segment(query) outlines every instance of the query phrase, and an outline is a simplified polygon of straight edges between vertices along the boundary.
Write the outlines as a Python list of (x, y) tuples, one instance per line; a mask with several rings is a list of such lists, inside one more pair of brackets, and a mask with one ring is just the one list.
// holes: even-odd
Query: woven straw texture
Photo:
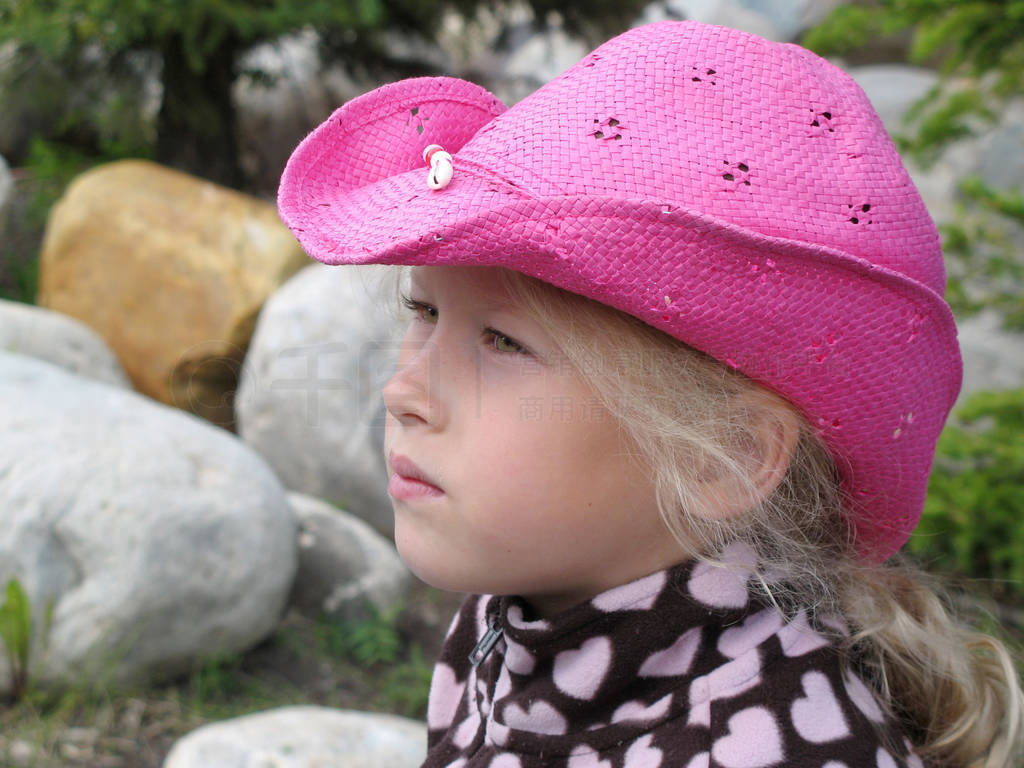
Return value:
[[(616, 37), (511, 109), (474, 84), (450, 78), (416, 78), (378, 88), (342, 106), (295, 149), (282, 178), (278, 201), (282, 217), (312, 257), (330, 264), (358, 263), (502, 265), (620, 308), (758, 380), (796, 403), (824, 438), (841, 474), (852, 526), (864, 559), (882, 561), (902, 547), (920, 516), (937, 438), (960, 387), (961, 362), (952, 315), (943, 298), (945, 275), (938, 234), (877, 115), (860, 88), (835, 66), (798, 46), (774, 43), (736, 30), (690, 22), (665, 22), (637, 28)], [(428, 189), (422, 149), (435, 142), (454, 155), (454, 178), (444, 190)]]

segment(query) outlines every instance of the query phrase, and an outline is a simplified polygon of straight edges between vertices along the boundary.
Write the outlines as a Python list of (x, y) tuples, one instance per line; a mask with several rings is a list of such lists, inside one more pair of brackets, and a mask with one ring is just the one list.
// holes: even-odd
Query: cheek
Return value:
[(518, 422), (516, 429), (503, 431), (501, 438), (496, 435), (472, 451), (472, 462), (486, 482), (487, 497), (503, 515), (515, 514), (515, 520), (505, 520), (502, 524), (526, 530), (545, 525), (554, 527), (564, 520), (565, 510), (578, 510), (594, 500), (589, 481), (594, 470), (589, 449), (578, 440), (579, 432), (548, 421)]
[(384, 412), (383, 445), (383, 456), (387, 458), (395, 440), (401, 438), (401, 428), (399, 420), (385, 407)]

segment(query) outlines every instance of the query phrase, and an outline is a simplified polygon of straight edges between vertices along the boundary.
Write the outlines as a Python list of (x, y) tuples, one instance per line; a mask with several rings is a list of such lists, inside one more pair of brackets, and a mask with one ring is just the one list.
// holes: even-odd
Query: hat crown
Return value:
[(537, 196), (591, 196), (660, 201), (773, 237), (828, 246), (907, 276), (942, 296), (946, 285), (938, 233), (881, 122), (856, 81), (827, 61), (798, 46), (776, 43), (731, 29), (688, 22), (665, 22), (636, 28), (614, 38), (484, 127), (459, 151), (459, 156), (495, 171)]

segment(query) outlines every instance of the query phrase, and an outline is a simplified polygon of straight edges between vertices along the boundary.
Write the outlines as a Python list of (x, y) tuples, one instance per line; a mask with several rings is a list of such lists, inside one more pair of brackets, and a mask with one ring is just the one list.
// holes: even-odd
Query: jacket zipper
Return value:
[(499, 624), (497, 615), (488, 615), (488, 628), (474, 648), (468, 656), (469, 661), (473, 667), (477, 667), (483, 662), (499, 641), (503, 633), (503, 629)]

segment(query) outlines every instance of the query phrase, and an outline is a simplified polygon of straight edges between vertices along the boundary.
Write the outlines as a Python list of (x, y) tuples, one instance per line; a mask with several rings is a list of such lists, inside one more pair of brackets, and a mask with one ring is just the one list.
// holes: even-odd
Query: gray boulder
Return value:
[(262, 309), (244, 363), (234, 403), (240, 437), (268, 460), (287, 488), (324, 499), (355, 514), (388, 537), (392, 534), (393, 524), (383, 452), (384, 408), (380, 393), (382, 385), (393, 372), (402, 329), (397, 313), (387, 308), (389, 302), (379, 281), (394, 267), (329, 266), (314, 264), (301, 270), (273, 294)]
[(28, 304), (0, 299), (0, 350), (22, 354), (46, 360), (79, 375), (119, 387), (131, 389), (131, 384), (116, 356), (103, 339), (85, 324), (65, 314)]
[(589, 47), (578, 38), (571, 37), (560, 27), (555, 26), (536, 32), (532, 31), (513, 49), (509, 51), (501, 68), (500, 80), (495, 84), (499, 94), (508, 105), (517, 102), (576, 63), (588, 53)]
[(895, 135), (905, 131), (904, 120), (911, 106), (937, 84), (939, 75), (933, 70), (902, 64), (878, 64), (866, 66), (848, 68), (847, 71), (865, 92), (889, 133)]
[(686, 19), (732, 27), (776, 41), (793, 41), (804, 30), (819, 22), (834, 8), (840, 4), (840, 0), (775, 0), (768, 2), (761, 0), (661, 0), (648, 5), (636, 23), (647, 23), (669, 19)]
[(778, 32), (780, 40), (795, 41), (800, 33), (822, 21), (832, 10), (841, 4), (843, 0), (772, 0), (768, 3), (763, 0), (734, 0), (730, 4), (758, 14), (766, 18)]
[(958, 322), (958, 336), (964, 363), (964, 380), (956, 405), (961, 404), (974, 393), (980, 390), (1000, 390), (1024, 387), (1024, 334), (1008, 331), (1001, 327), (1002, 321), (1001, 315), (994, 310), (988, 309)]
[[(242, 651), (265, 637), (275, 626), (285, 606), (296, 566), (295, 521), (282, 487), (265, 463), (232, 435), (197, 418), (125, 390), (79, 377), (45, 361), (0, 351), (0, 575), (0, 583), (16, 577), (28, 593), (38, 625), (50, 603), (54, 622), (47, 638), (36, 632), (31, 669), (38, 684), (58, 688), (100, 678), (107, 683), (135, 682), (177, 673), (201, 655)], [(10, 686), (6, 655), (0, 655), (0, 692)]]
[(1002, 111), (998, 123), (979, 136), (976, 160), (969, 172), (979, 176), (988, 184), (999, 189), (1016, 189), (1024, 192), (1024, 100), (1018, 98), (1008, 103)]
[(666, 20), (693, 20), (706, 23), (723, 25), (755, 34), (767, 39), (779, 41), (784, 39), (782, 31), (774, 24), (770, 17), (758, 10), (745, 7), (744, 3), (733, 0), (663, 0), (648, 5), (636, 23), (643, 24)]
[(417, 768), (426, 757), (426, 725), (397, 716), (308, 706), (297, 706), (266, 711), (204, 726), (186, 735), (176, 743), (163, 764), (163, 768), (336, 768)]
[(366, 618), (368, 606), (384, 613), (399, 603), (411, 583), (411, 575), (399, 557), (392, 542), (382, 536), (362, 520), (322, 501), (299, 493), (289, 493), (288, 497), (297, 518), (299, 563), (290, 602), (305, 614), (315, 617), (324, 614), (347, 619)]

